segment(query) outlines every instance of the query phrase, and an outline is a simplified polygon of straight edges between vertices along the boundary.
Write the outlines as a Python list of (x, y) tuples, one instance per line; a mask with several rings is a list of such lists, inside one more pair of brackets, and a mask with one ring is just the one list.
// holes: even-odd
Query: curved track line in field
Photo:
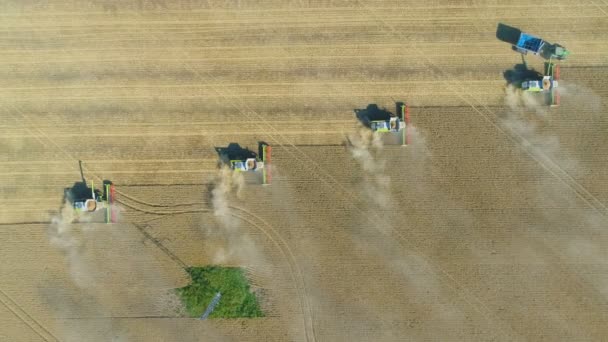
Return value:
[[(297, 285), (299, 282), (301, 288), (297, 290), (299, 291), (301, 296), (300, 303), (304, 321), (305, 321), (305, 329), (307, 340), (316, 340), (314, 321), (314, 312), (311, 306), (306, 288), (306, 283), (302, 273), (301, 269), (296, 261), (297, 260), (289, 245), (275, 229), (265, 220), (259, 216), (243, 208), (235, 206), (228, 206), (231, 208), (237, 210), (250, 216), (261, 222), (267, 229), (264, 229), (256, 225), (257, 228), (262, 231), (281, 249), (281, 244), (285, 250), (280, 250), (287, 260), (291, 260), (290, 267), (296, 271), (298, 280), (293, 279)], [(268, 231), (272, 232), (280, 242), (280, 244), (278, 244)], [(308, 329), (310, 329), (311, 334), (308, 333)], [(303, 313), (305, 309), (307, 314)], [(306, 309), (301, 306), (305, 305)]]
[[(287, 243), (275, 229), (266, 221), (257, 215), (243, 208), (233, 206), (229, 206), (230, 209), (236, 210), (261, 222), (266, 228), (266, 229), (243, 216), (234, 213), (230, 213), (230, 215), (246, 222), (253, 226), (263, 233), (271, 240), (284, 256), (290, 266), (293, 280), (300, 297), (300, 307), (302, 311), (307, 340), (310, 340), (310, 336), (314, 336), (313, 314), (306, 289), (305, 282), (301, 270), (291, 249)], [(189, 210), (175, 211), (169, 211), (147, 210), (123, 203), (125, 205), (142, 212), (155, 214), (164, 216), (147, 221), (145, 223), (167, 217), (182, 214), (200, 212), (210, 212), (210, 210), (202, 208)], [(148, 238), (157, 245), (160, 244), (159, 248), (173, 258), (174, 254), (141, 228), (136, 225), (139, 230)], [(135, 202), (156, 208), (170, 207), (165, 205), (149, 203), (135, 198), (130, 198)], [(186, 265), (183, 261), (179, 260), (180, 265)], [(194, 203), (198, 205), (203, 205), (208, 203)], [(310, 330), (313, 334), (308, 334)], [(293, 273), (298, 274), (295, 277)]]
[[(267, 221), (255, 214), (243, 208), (235, 206), (229, 206), (230, 209), (236, 210), (257, 220), (263, 224), (266, 228), (264, 228), (243, 216), (231, 212), (230, 215), (246, 222), (255, 227), (269, 238), (281, 252), (289, 264), (293, 281), (299, 294), (300, 308), (302, 312), (307, 340), (309, 340), (311, 335), (314, 342), (314, 326), (313, 314), (306, 289), (305, 282), (302, 272), (291, 249), (288, 244), (282, 237)], [(124, 203), (121, 203), (133, 209), (147, 213), (157, 214), (162, 216), (152, 220), (156, 220), (171, 216), (188, 213), (205, 212), (210, 212), (209, 209), (202, 208), (178, 211), (170, 211), (148, 210)], [(142, 228), (136, 225), (137, 228), (149, 239), (154, 243), (162, 250), (172, 258), (175, 257), (179, 260), (179, 264), (184, 268), (186, 264), (178, 258), (167, 248), (149, 234)], [(130, 196), (130, 200), (155, 208), (166, 208), (171, 206), (147, 202)], [(201, 202), (192, 204), (196, 205), (203, 205), (208, 203)]]
[[(254, 227), (264, 234), (275, 245), (286, 260), (290, 269), (290, 275), (298, 293), (299, 306), (302, 313), (304, 328), (307, 340), (315, 340), (313, 313), (309, 302), (304, 279), (301, 270), (291, 249), (287, 243), (269, 223), (260, 217), (243, 208), (232, 206), (228, 208), (235, 210), (256, 220), (262, 223), (266, 228), (262, 227), (260, 224), (256, 224), (253, 220), (241, 215), (231, 212), (230, 216), (234, 217), (243, 221)], [(157, 239), (147, 232), (145, 228), (150, 226), (148, 224), (151, 220), (145, 222), (145, 227), (134, 224), (140, 232), (173, 260), (183, 268), (187, 268), (187, 264), (174, 254)], [(132, 209), (148, 213), (158, 214), (163, 216), (152, 220), (157, 220), (164, 218), (187, 213), (206, 212), (210, 212), (209, 209), (202, 208), (180, 211), (171, 211), (143, 210), (140, 208), (130, 206)], [(149, 204), (155, 207), (163, 207), (163, 205), (157, 204)]]
[[(155, 209), (145, 209), (131, 203), (128, 203), (121, 199), (128, 196), (122, 195), (115, 201), (130, 208), (141, 212), (158, 215), (169, 215), (190, 213), (199, 212), (210, 212), (210, 210), (205, 208), (197, 208), (180, 210), (164, 211), (159, 210)], [(158, 205), (148, 205), (154, 208), (161, 208), (166, 206)], [(142, 204), (147, 205), (149, 204), (143, 203), (139, 203)]]
[[(167, 215), (184, 214), (198, 212), (210, 212), (210, 210), (205, 208), (194, 208), (179, 210), (168, 210), (162, 211), (155, 208), (171, 208), (176, 206), (168, 205), (154, 204), (142, 201), (125, 194), (118, 197), (115, 201), (125, 206), (134, 210), (142, 212), (148, 214), (163, 215)], [(154, 209), (149, 209), (143, 208), (132, 203), (128, 203), (128, 201), (124, 201), (124, 198), (128, 198), (130, 201), (145, 205)], [(205, 203), (193, 203), (192, 206), (198, 206)]]
[[(240, 215), (233, 213), (231, 215), (244, 221), (252, 225), (265, 234), (276, 246), (287, 261), (290, 267), (290, 273), (298, 294), (300, 305), (299, 305), (304, 323), (304, 330), (307, 341), (315, 341), (316, 339), (313, 314), (308, 297), (303, 276), (301, 270), (291, 249), (285, 241), (274, 229), (274, 228), (261, 218), (244, 209), (233, 206), (228, 206), (231, 208), (239, 211), (256, 219), (264, 224), (268, 228), (265, 229), (246, 218)], [(276, 240), (268, 230), (277, 236)]]

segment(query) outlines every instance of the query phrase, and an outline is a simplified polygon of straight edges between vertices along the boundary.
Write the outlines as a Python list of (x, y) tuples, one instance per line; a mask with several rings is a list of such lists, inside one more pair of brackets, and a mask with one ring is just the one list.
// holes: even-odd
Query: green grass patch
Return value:
[(192, 280), (192, 284), (175, 290), (185, 306), (188, 313), (191, 317), (200, 317), (203, 313), (217, 292), (221, 292), (222, 297), (209, 318), (240, 318), (263, 317), (264, 315), (259, 306), (258, 301), (254, 294), (250, 291), (250, 287), (242, 269), (234, 267), (228, 267), (209, 266), (205, 267), (191, 267), (186, 269)]

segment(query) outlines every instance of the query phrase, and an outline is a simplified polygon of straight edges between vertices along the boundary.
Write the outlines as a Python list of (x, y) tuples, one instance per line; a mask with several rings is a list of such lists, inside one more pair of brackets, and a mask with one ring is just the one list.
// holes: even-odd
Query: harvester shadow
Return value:
[(64, 200), (68, 200), (71, 203), (75, 202), (75, 201), (87, 198), (91, 198), (92, 188), (88, 187), (86, 183), (82, 181), (78, 181), (80, 182), (75, 182), (73, 186), (64, 189)]
[[(66, 200), (73, 204), (74, 202), (81, 201), (88, 199), (97, 199), (108, 195), (103, 191), (106, 189), (106, 185), (112, 184), (112, 182), (108, 180), (103, 180), (101, 187), (92, 189), (94, 188), (88, 186), (86, 182), (82, 181), (75, 182), (72, 187), (64, 188), (64, 194), (63, 199), (65, 203)], [(93, 198), (93, 190), (95, 195)]]
[(226, 147), (214, 147), (217, 153), (218, 153), (219, 161), (218, 165), (220, 166), (225, 165), (230, 166), (230, 160), (244, 160), (250, 158), (256, 158), (257, 154), (253, 151), (246, 147), (244, 148), (237, 143), (231, 143)]
[(503, 72), (503, 76), (508, 85), (513, 86), (517, 88), (521, 88), (523, 82), (527, 80), (535, 80), (542, 79), (543, 74), (533, 68), (529, 68), (522, 55), (522, 64), (517, 64), (511, 69), (506, 70)]
[(382, 120), (389, 120), (392, 114), (384, 108), (379, 108), (377, 104), (370, 104), (364, 109), (354, 109), (355, 114), (358, 120), (366, 127), (371, 128), (371, 121)]

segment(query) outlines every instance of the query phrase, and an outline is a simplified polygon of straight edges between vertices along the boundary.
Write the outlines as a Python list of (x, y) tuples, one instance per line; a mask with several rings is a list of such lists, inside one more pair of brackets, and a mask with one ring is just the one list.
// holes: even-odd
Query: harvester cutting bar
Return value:
[(407, 145), (407, 123), (405, 119), (406, 116), (405, 111), (406, 111), (405, 106), (406, 108), (405, 104), (402, 104), (401, 107), (401, 119), (404, 123), (405, 125), (405, 129), (403, 129), (402, 136), (402, 144), (403, 146)]
[(264, 168), (262, 169), (263, 173), (263, 184), (270, 184), (271, 180), (271, 154), (272, 148), (268, 145), (264, 145), (262, 150), (263, 156), (262, 154), (262, 158), (264, 162)]
[(560, 67), (558, 64), (552, 63), (551, 61), (546, 63), (545, 74), (546, 76), (550, 76), (555, 80), (559, 80), (560, 76)]
[(116, 209), (114, 205), (113, 206), (115, 199), (115, 188), (113, 184), (107, 184), (105, 185), (106, 195), (106, 223), (116, 223), (117, 219), (116, 218)]
[(405, 105), (405, 116), (406, 130), (405, 128), (406, 134), (406, 145), (409, 145), (411, 141), (410, 126), (410, 117), (409, 106)]
[(555, 90), (552, 94), (552, 102), (551, 106), (559, 106), (560, 104), (560, 95), (559, 91)]
[(406, 146), (410, 144), (410, 119), (409, 108), (407, 104), (403, 104), (402, 106), (401, 104), (401, 119), (405, 124), (405, 128), (403, 129), (402, 136), (402, 140), (403, 146)]
[(116, 206), (113, 205), (115, 201), (115, 187), (112, 183), (110, 186), (110, 194), (109, 201), (108, 201), (111, 205), (110, 204), (111, 212), (111, 221), (112, 223), (116, 223), (117, 222), (117, 218), (116, 211), (117, 210)]
[(110, 185), (111, 184), (107, 184), (105, 185), (106, 203), (106, 215), (105, 219), (106, 223), (110, 223), (112, 221), (111, 218), (112, 215), (111, 210), (112, 210), (111, 205)]

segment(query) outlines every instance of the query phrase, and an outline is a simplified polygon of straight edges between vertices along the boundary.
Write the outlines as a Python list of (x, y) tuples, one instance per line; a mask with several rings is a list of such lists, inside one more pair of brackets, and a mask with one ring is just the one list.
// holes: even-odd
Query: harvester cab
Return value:
[(232, 169), (236, 171), (254, 171), (258, 169), (263, 169), (264, 165), (264, 161), (258, 161), (257, 158), (248, 158), (245, 160), (230, 160), (231, 168)]
[(373, 131), (380, 132), (398, 132), (406, 128), (406, 124), (396, 116), (392, 116), (387, 120), (383, 120), (371, 121), (371, 127), (370, 127)]
[(229, 166), (232, 171), (239, 172), (260, 172), (262, 176), (262, 184), (270, 184), (270, 171), (269, 167), (271, 158), (271, 146), (263, 142), (259, 142), (259, 153), (256, 153), (246, 148), (241, 147), (238, 143), (230, 143), (226, 148), (216, 147), (216, 149), (221, 163)]
[(537, 92), (549, 91), (553, 89), (558, 87), (558, 81), (554, 80), (549, 76), (544, 76), (542, 80), (534, 80), (524, 81), (522, 84), (522, 89), (526, 91)]
[(541, 53), (541, 55), (546, 59), (550, 59), (565, 60), (570, 53), (566, 48), (561, 45), (557, 44), (545, 44)]

